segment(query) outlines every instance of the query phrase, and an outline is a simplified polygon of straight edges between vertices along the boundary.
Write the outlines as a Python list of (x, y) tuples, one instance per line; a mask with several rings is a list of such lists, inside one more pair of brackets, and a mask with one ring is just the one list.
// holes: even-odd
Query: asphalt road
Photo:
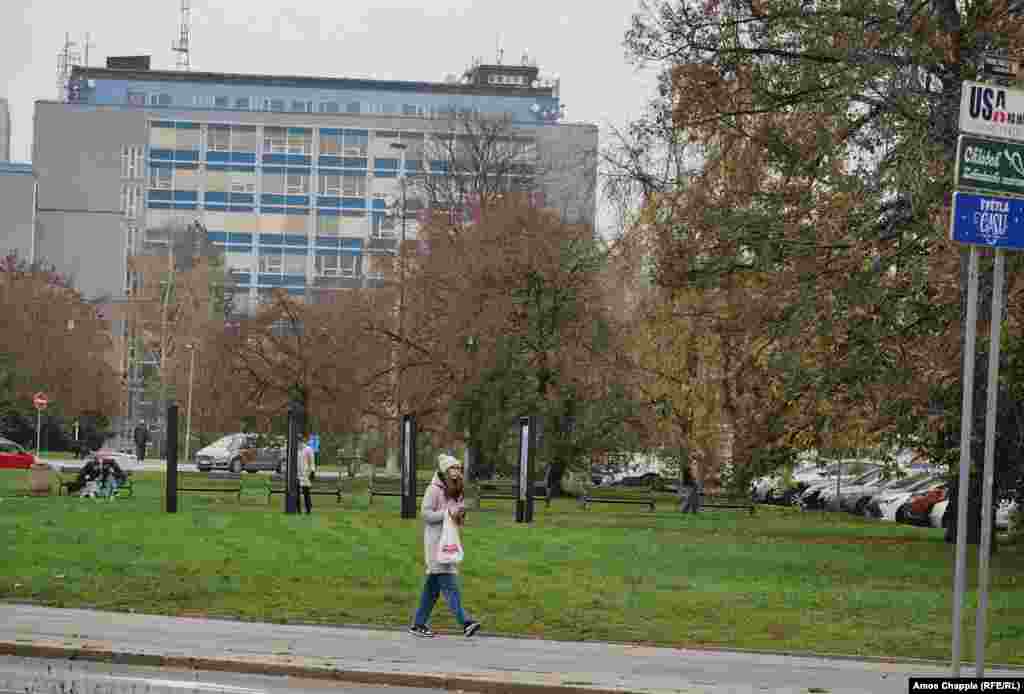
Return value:
[(215, 694), (257, 694), (278, 692), (317, 694), (441, 694), (441, 690), (420, 689), (354, 684), (279, 676), (254, 675), (123, 665), (82, 661), (35, 659), (0, 656), (0, 694), (117, 694), (121, 693), (148, 694)]

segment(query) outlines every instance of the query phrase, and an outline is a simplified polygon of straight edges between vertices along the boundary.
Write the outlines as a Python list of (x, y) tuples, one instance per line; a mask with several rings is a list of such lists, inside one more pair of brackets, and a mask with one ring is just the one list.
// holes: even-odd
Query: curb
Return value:
[(283, 676), (371, 685), (380, 685), (473, 692), (480, 694), (640, 694), (648, 691), (641, 689), (619, 689), (557, 683), (525, 683), (485, 676), (387, 672), (318, 666), (310, 664), (282, 663), (222, 657), (173, 656), (126, 652), (90, 646), (74, 647), (0, 640), (0, 656), (80, 660), (126, 665), (175, 668), (262, 675)]

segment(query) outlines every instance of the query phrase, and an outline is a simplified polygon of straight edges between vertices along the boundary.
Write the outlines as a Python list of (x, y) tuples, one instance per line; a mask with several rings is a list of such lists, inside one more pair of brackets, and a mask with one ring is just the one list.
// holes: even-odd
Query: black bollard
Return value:
[(166, 456), (166, 508), (168, 513), (177, 513), (178, 441), (178, 405), (172, 402), (167, 409), (166, 434), (165, 448)]
[(298, 499), (298, 454), (301, 443), (299, 439), (303, 432), (305, 416), (304, 407), (300, 401), (292, 400), (288, 408), (288, 432), (286, 452), (285, 491), (285, 514), (295, 514), (299, 512)]
[(417, 457), (416, 453), (417, 429), (414, 415), (404, 415), (401, 420), (400, 441), (401, 485), (401, 519), (415, 519), (417, 515), (417, 486), (416, 482), (417, 470)]
[(536, 451), (537, 423), (536, 417), (522, 417), (519, 421), (520, 430), (519, 467), (519, 489), (516, 502), (515, 519), (517, 523), (531, 523), (533, 519), (534, 504), (533, 473), (533, 459)]

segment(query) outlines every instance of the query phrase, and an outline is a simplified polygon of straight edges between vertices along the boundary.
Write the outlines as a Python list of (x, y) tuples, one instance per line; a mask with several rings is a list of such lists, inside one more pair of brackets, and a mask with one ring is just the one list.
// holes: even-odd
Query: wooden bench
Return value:
[(755, 505), (751, 499), (742, 495), (724, 494), (707, 494), (701, 491), (700, 498), (700, 508), (715, 508), (745, 510), (749, 512), (751, 515), (755, 514)]
[(243, 489), (246, 485), (245, 480), (245, 473), (240, 473), (213, 471), (206, 473), (195, 473), (179, 471), (177, 475), (177, 493), (234, 494), (237, 500), (241, 500)]
[[(346, 491), (351, 491), (346, 489), (345, 478), (340, 473), (336, 476), (325, 477), (318, 472), (311, 481), (310, 495), (321, 495), (334, 496), (340, 505)], [(284, 475), (274, 474), (269, 479), (266, 484), (267, 503), (269, 504), (273, 495), (286, 493), (286, 481)]]
[[(77, 480), (80, 467), (62, 466), (56, 471), (57, 486), (58, 496), (66, 495), (70, 496), (70, 488)], [(132, 471), (124, 470), (125, 478), (124, 482), (120, 484), (115, 494), (116, 497), (133, 497), (134, 493), (132, 478)]]
[[(517, 500), (519, 496), (519, 486), (517, 481), (504, 479), (478, 481), (472, 484), (475, 488), (474, 505), (476, 509), (480, 509), (482, 500), (493, 500), (506, 499)], [(544, 499), (546, 507), (550, 507), (550, 496), (548, 488), (543, 482), (534, 481), (534, 499)]]
[[(371, 477), (368, 488), (369, 500), (369, 504), (372, 505), (374, 496), (388, 496), (401, 497), (401, 478), (390, 476), (388, 477)], [(430, 484), (430, 481), (417, 481), (416, 490), (417, 503), (421, 500)]]
[(651, 512), (656, 511), (656, 501), (653, 488), (649, 487), (636, 488), (616, 486), (617, 487), (587, 487), (580, 501), (584, 509), (588, 510), (593, 503), (600, 503), (647, 506)]

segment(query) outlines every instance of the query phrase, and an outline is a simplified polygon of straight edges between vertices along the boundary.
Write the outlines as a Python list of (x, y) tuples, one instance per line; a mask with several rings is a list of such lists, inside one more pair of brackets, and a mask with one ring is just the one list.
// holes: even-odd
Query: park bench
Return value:
[[(505, 479), (479, 481), (473, 484), (475, 488), (474, 503), (475, 508), (479, 509), (483, 500), (493, 500), (506, 499), (517, 500), (519, 496), (519, 488), (518, 481)], [(550, 508), (550, 496), (548, 488), (544, 482), (534, 481), (534, 499), (542, 498), (546, 506)]]
[[(206, 473), (193, 473), (179, 471), (177, 475), (177, 492), (211, 494), (234, 494), (237, 500), (241, 500), (243, 489), (247, 486), (245, 473), (240, 473), (213, 471)], [(249, 480), (250, 485), (254, 482), (259, 483), (254, 480)]]
[[(310, 495), (319, 495), (334, 496), (340, 505), (346, 490), (351, 494), (350, 489), (346, 489), (345, 478), (340, 474), (327, 477), (317, 472), (311, 482)], [(273, 474), (266, 483), (267, 503), (269, 504), (273, 495), (286, 493), (286, 480), (284, 475)]]
[(742, 495), (732, 494), (707, 494), (701, 491), (700, 508), (715, 508), (728, 509), (747, 510), (752, 516), (755, 512), (755, 505), (750, 498)]
[[(372, 505), (374, 496), (390, 496), (401, 497), (401, 478), (392, 476), (386, 477), (380, 477), (372, 476), (368, 485), (369, 504)], [(416, 490), (416, 495), (417, 499), (422, 499), (431, 481), (417, 481)]]
[(653, 487), (636, 488), (616, 486), (612, 487), (592, 487), (588, 486), (580, 500), (581, 504), (587, 511), (593, 503), (600, 503), (647, 506), (651, 512), (656, 511), (656, 502)]
[[(69, 488), (74, 484), (78, 477), (80, 466), (61, 466), (57, 471), (56, 475), (58, 496), (66, 495), (70, 495)], [(115, 496), (120, 497), (132, 497), (134, 493), (132, 478), (132, 471), (124, 470), (125, 480), (117, 489)]]

